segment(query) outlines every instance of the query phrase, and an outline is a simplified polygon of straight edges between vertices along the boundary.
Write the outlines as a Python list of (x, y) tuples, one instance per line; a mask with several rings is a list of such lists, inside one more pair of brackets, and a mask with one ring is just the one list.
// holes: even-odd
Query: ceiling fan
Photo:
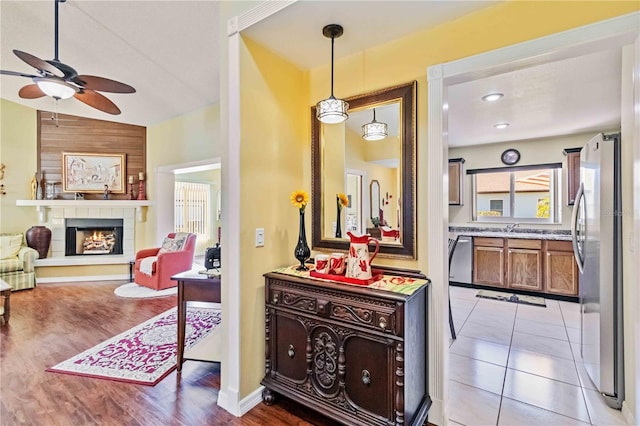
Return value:
[(14, 54), (23, 61), (36, 69), (38, 74), (34, 75), (11, 71), (0, 70), (0, 74), (10, 75), (31, 78), (34, 83), (22, 87), (17, 94), (23, 99), (32, 99), (49, 96), (57, 100), (73, 97), (92, 107), (112, 115), (117, 115), (121, 113), (120, 109), (110, 100), (99, 92), (124, 93), (135, 93), (135, 89), (129, 85), (110, 79), (88, 75), (79, 75), (75, 69), (68, 65), (61, 62), (58, 58), (58, 6), (67, 0), (54, 0), (55, 6), (55, 24), (54, 59), (46, 61), (28, 53), (14, 49)]

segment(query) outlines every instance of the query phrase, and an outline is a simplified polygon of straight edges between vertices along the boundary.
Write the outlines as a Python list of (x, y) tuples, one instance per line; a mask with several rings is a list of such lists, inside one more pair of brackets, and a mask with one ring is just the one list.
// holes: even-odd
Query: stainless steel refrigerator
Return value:
[(581, 354), (584, 365), (593, 383), (611, 407), (620, 409), (624, 398), (622, 285), (622, 244), (620, 140), (620, 134), (610, 135), (598, 134), (582, 148), (580, 156), (580, 183), (572, 215), (572, 233), (574, 254), (578, 263), (581, 313)]

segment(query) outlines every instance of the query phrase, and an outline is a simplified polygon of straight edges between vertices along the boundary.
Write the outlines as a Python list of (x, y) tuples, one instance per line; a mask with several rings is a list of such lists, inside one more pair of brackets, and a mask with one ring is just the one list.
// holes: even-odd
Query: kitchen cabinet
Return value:
[(509, 288), (532, 291), (543, 291), (542, 256), (542, 244), (541, 240), (514, 239), (507, 239), (507, 285)]
[(277, 273), (266, 273), (265, 278), (265, 351), (264, 402), (272, 405), (277, 394), (290, 398), (343, 424), (358, 425), (421, 425), (426, 421), (431, 401), (428, 394), (426, 333), (427, 327), (427, 285), (421, 286), (410, 295)]
[(473, 283), (487, 286), (549, 294), (576, 297), (579, 293), (577, 264), (573, 256), (572, 242), (568, 241), (486, 237), (474, 237)]
[(574, 205), (580, 182), (580, 154), (581, 148), (571, 148), (563, 150), (563, 152), (567, 158), (567, 205)]
[(454, 205), (463, 206), (463, 165), (465, 160), (462, 158), (457, 158), (455, 159), (449, 159), (448, 167), (449, 185), (449, 205)]
[(546, 292), (550, 294), (554, 294), (570, 296), (578, 296), (578, 271), (577, 264), (574, 257), (572, 243), (568, 241), (546, 241), (544, 265), (545, 275)]
[(506, 287), (504, 266), (505, 268), (504, 247), (504, 238), (498, 238), (474, 237), (474, 244), (473, 273), (473, 282), (479, 284), (501, 287)]

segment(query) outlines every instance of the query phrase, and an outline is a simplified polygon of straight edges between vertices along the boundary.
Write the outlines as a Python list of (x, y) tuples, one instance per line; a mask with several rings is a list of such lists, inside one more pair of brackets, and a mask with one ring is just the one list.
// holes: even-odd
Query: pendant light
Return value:
[(368, 141), (372, 141), (381, 140), (387, 137), (387, 125), (388, 124), (376, 121), (375, 108), (373, 110), (373, 120), (370, 122), (362, 126), (362, 138)]
[(331, 24), (323, 27), (323, 35), (328, 38), (331, 38), (331, 93), (330, 97), (317, 103), (316, 108), (316, 116), (321, 122), (329, 124), (336, 124), (345, 121), (348, 117), (348, 103), (340, 99), (335, 99), (333, 92), (334, 68), (334, 39), (341, 36), (343, 33), (343, 27), (337, 24)]

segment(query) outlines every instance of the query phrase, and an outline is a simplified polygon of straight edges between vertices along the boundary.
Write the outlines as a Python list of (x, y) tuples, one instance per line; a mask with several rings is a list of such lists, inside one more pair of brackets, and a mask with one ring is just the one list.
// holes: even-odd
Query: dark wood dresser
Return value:
[(276, 392), (345, 424), (362, 425), (421, 425), (426, 422), (431, 400), (428, 394), (427, 325), (427, 285), (422, 285), (409, 295), (361, 286), (329, 282), (272, 272), (266, 274), (266, 374), (262, 382), (265, 387), (263, 397), (265, 404), (273, 404)]

